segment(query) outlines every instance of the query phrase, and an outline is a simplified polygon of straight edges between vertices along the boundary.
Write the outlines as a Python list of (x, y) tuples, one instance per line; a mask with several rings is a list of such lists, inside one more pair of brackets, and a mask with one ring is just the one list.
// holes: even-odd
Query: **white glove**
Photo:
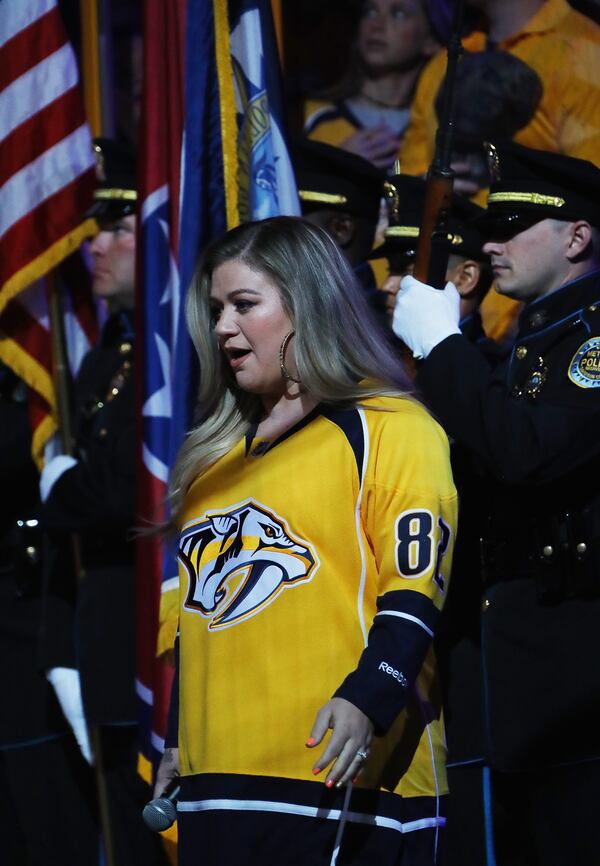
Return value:
[(460, 296), (453, 283), (448, 282), (443, 290), (439, 290), (417, 280), (411, 276), (405, 276), (401, 281), (394, 310), (392, 327), (395, 335), (409, 347), (416, 359), (424, 359), (440, 343), (449, 336), (461, 333), (459, 326), (460, 316)]
[(73, 731), (81, 752), (88, 764), (93, 765), (94, 761), (85, 718), (83, 708), (79, 672), (73, 668), (56, 667), (46, 671), (46, 677), (53, 687), (64, 715)]
[(66, 471), (76, 465), (78, 461), (73, 457), (66, 455), (58, 455), (45, 463), (40, 476), (40, 494), (42, 502), (45, 502), (49, 495), (53, 486), (61, 475)]

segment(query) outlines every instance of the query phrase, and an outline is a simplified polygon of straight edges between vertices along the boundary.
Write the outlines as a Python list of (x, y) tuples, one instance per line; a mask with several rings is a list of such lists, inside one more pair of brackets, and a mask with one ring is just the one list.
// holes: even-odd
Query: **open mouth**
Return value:
[(241, 364), (246, 357), (250, 354), (251, 350), (247, 349), (237, 348), (227, 348), (226, 352), (230, 365), (234, 368)]

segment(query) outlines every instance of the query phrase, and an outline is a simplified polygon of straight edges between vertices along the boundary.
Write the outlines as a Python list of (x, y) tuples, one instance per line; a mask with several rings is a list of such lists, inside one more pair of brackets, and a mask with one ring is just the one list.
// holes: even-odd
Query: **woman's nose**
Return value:
[(220, 312), (217, 322), (215, 325), (215, 333), (219, 336), (229, 336), (237, 332), (238, 329), (234, 311), (225, 309)]

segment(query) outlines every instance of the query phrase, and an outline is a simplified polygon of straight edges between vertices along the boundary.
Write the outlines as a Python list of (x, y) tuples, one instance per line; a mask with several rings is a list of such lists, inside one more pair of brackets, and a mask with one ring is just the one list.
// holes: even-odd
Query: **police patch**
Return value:
[(579, 387), (584, 388), (600, 388), (600, 337), (596, 337), (585, 342), (578, 350), (575, 354), (570, 364), (568, 372), (568, 376), (571, 381)]

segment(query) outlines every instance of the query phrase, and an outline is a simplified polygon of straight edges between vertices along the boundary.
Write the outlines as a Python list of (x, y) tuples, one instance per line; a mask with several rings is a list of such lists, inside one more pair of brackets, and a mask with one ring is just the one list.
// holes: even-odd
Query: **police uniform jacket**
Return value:
[[(460, 496), (459, 528), (453, 559), (453, 574), (457, 574), (457, 580), (451, 580), (445, 605), (436, 635), (436, 646), (443, 696), (449, 767), (484, 760), (480, 635), (481, 582), (479, 540), (488, 509), (486, 499), (490, 486), (485, 484), (485, 468), (481, 460), (476, 460), (468, 450), (458, 442), (454, 442), (451, 448), (452, 471)], [(507, 355), (506, 349), (486, 336), (479, 312), (475, 311), (460, 321), (461, 332), (493, 367)]]
[(0, 677), (4, 695), (0, 717), (0, 749), (14, 748), (59, 736), (65, 732), (65, 723), (52, 689), (37, 667), (37, 645), (40, 623), (40, 586), (36, 562), (39, 552), (35, 530), (20, 532), (16, 522), (36, 518), (38, 505), (38, 475), (31, 457), (31, 434), (23, 386), (18, 385), (15, 378), (3, 367), (0, 372), (0, 476), (3, 492), (0, 502)]
[[(48, 563), (48, 610), (45, 623), (46, 634), (42, 650), (44, 666), (68, 665), (78, 667), (81, 676), (84, 705), (88, 721), (98, 724), (136, 720), (134, 692), (134, 545), (131, 538), (135, 508), (135, 433), (132, 322), (128, 314), (120, 313), (107, 320), (100, 343), (84, 359), (75, 387), (74, 424), (77, 464), (62, 474), (54, 484), (42, 510), (42, 522), (50, 537)], [(84, 577), (74, 587), (70, 537), (73, 532), (79, 536)]]
[(428, 403), (447, 430), (487, 471), (481, 506), (489, 512), (479, 528), (483, 566), (482, 629), (487, 751), (493, 765), (508, 770), (588, 759), (599, 754), (594, 720), (600, 707), (600, 673), (597, 665), (600, 576), (600, 494), (598, 488), (600, 445), (596, 432), (600, 416), (600, 275), (595, 271), (527, 305), (521, 316), (518, 337), (511, 355), (494, 369), (475, 347), (459, 334), (448, 338), (435, 348), (419, 370), (418, 383)]

